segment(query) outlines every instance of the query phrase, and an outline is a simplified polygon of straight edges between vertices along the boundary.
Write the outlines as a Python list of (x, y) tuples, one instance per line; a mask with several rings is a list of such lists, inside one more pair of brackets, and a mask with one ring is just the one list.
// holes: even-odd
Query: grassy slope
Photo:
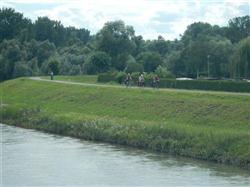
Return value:
[[(97, 75), (85, 75), (83, 76), (54, 76), (55, 80), (59, 80), (70, 81), (75, 82), (90, 83), (97, 83)], [(41, 78), (46, 79), (50, 79), (50, 77), (48, 76), (45, 77), (45, 76)]]
[(244, 95), (191, 92), (179, 92), (171, 90), (155, 90), (133, 89), (109, 87), (97, 87), (61, 84), (36, 81), (25, 79), (19, 79), (1, 83), (1, 94), (3, 94), (4, 110), (4, 122), (61, 134), (69, 135), (94, 140), (98, 140), (135, 146), (153, 149), (158, 151), (169, 152), (176, 154), (238, 165), (250, 168), (250, 95)]

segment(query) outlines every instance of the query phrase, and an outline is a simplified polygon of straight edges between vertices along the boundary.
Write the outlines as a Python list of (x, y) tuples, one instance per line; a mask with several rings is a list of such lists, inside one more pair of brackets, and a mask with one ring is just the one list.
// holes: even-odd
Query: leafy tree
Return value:
[(232, 57), (232, 67), (231, 65), (232, 70), (231, 70), (233, 77), (237, 78), (242, 77), (246, 78), (246, 79), (250, 77), (250, 36), (246, 38), (239, 42), (234, 53)]
[(37, 58), (35, 58), (31, 59), (29, 62), (28, 60), (28, 65), (29, 67), (32, 71), (32, 76), (36, 76), (39, 75), (39, 70)]
[(148, 50), (152, 51), (157, 52), (161, 55), (163, 56), (169, 51), (170, 47), (170, 41), (165, 41), (165, 40), (162, 36), (158, 36), (158, 40), (154, 40), (149, 42), (148, 45)]
[(244, 38), (248, 37), (250, 34), (250, 16), (248, 15), (240, 17), (238, 17), (234, 18), (229, 20), (229, 25), (225, 29), (226, 36), (233, 42), (231, 43), (236, 43), (243, 39)]
[(85, 69), (88, 74), (92, 74), (105, 72), (109, 70), (110, 66), (110, 61), (111, 61), (110, 57), (107, 53), (99, 51), (97, 51), (91, 55), (87, 61), (87, 62), (84, 67), (85, 67)]
[(67, 45), (73, 45), (77, 44), (78, 45), (83, 45), (81, 44), (85, 45), (90, 39), (90, 31), (86, 29), (82, 28), (83, 29), (77, 29), (74, 27), (67, 27), (66, 29), (65, 27), (66, 37)]
[(28, 65), (26, 62), (22, 61), (19, 61), (15, 63), (14, 71), (13, 72), (13, 76), (14, 78), (24, 76), (32, 76), (32, 70)]
[(155, 73), (159, 76), (163, 78), (174, 78), (174, 75), (168, 70), (166, 66), (163, 66), (159, 65), (155, 71)]
[(53, 59), (53, 60), (50, 61), (48, 65), (48, 66), (50, 70), (51, 71), (55, 74), (53, 75), (57, 75), (59, 72), (59, 62), (58, 61)]
[(181, 39), (185, 46), (189, 45), (192, 42), (196, 41), (200, 36), (201, 35), (206, 35), (206, 36), (214, 34), (212, 32), (212, 27), (209, 23), (197, 22), (188, 26)]
[(54, 44), (49, 42), (47, 39), (46, 41), (44, 41), (40, 43), (39, 43), (37, 52), (36, 56), (37, 54), (38, 64), (40, 68), (41, 66), (41, 64), (55, 53), (56, 48)]
[(29, 28), (31, 24), (31, 20), (23, 17), (23, 14), (17, 12), (16, 13), (14, 9), (10, 8), (0, 8), (0, 42), (5, 39), (12, 39), (19, 36), (20, 35), (22, 30), (24, 29), (28, 29)]
[(34, 26), (35, 34), (35, 39), (38, 41), (42, 41), (47, 40), (51, 42), (53, 41), (52, 38), (54, 30), (54, 26), (55, 22), (51, 20), (47, 17), (38, 17), (38, 18), (35, 22)]
[(152, 52), (143, 52), (138, 55), (137, 60), (139, 63), (143, 64), (144, 70), (144, 71), (149, 72), (153, 72), (158, 66), (159, 65), (163, 63), (163, 61), (160, 55), (158, 54), (160, 53)]
[(134, 43), (135, 43), (135, 47), (132, 53), (133, 56), (138, 56), (138, 54), (143, 52), (146, 51), (146, 45), (145, 41), (144, 41), (142, 36), (140, 34), (139, 36), (135, 36), (133, 39)]
[(9, 78), (9, 75), (7, 74), (8, 72), (7, 71), (7, 67), (6, 66), (8, 63), (1, 54), (0, 56), (0, 81), (1, 81), (5, 80)]
[(72, 65), (72, 66), (69, 72), (70, 75), (78, 75), (82, 74), (82, 70), (81, 65)]
[(233, 46), (231, 43), (231, 41), (225, 38), (219, 38), (214, 37), (210, 39), (207, 46), (209, 58), (207, 62), (209, 67), (209, 76), (212, 77), (228, 77), (230, 76), (229, 63), (229, 59), (233, 51)]
[[(126, 26), (123, 21), (119, 20), (120, 21), (107, 22), (97, 35), (97, 48), (102, 51), (107, 52), (105, 53), (109, 54), (112, 59), (112, 66), (115, 67), (117, 62), (118, 63), (120, 62), (116, 61), (124, 54), (128, 55), (129, 54), (135, 49), (135, 44), (133, 40), (134, 36), (134, 31), (133, 27), (129, 26)], [(120, 67), (120, 65), (117, 66)]]
[(165, 65), (167, 68), (172, 73), (177, 77), (179, 77), (186, 76), (185, 65), (181, 57), (181, 51), (172, 51), (171, 53), (166, 56), (165, 61)]
[(127, 62), (127, 68), (126, 66), (125, 70), (126, 73), (139, 72), (143, 72), (144, 71), (143, 66), (142, 64), (133, 62), (129, 62), (128, 64)]

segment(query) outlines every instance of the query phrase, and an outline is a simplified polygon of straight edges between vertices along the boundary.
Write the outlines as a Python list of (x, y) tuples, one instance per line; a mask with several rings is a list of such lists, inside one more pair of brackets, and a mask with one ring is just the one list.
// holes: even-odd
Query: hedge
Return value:
[[(248, 82), (242, 82), (219, 80), (184, 80), (166, 79), (162, 79), (161, 78), (159, 87), (162, 88), (175, 88), (179, 89), (206, 90), (220, 91), (239, 92), (246, 92), (250, 93), (250, 83)], [(123, 83), (123, 81), (121, 81), (121, 77), (125, 77), (124, 76), (118, 76), (119, 73), (106, 73), (98, 75), (98, 82), (102, 82), (103, 83), (107, 82), (114, 81), (121, 83)], [(146, 77), (145, 80), (145, 85), (149, 87), (152, 85), (152, 80)], [(137, 85), (137, 79), (133, 77), (133, 85)]]

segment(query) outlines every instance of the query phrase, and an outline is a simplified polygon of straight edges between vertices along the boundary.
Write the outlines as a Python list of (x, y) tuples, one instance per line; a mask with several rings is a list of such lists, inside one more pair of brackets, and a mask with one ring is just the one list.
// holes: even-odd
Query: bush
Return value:
[(165, 88), (170, 88), (187, 89), (206, 90), (222, 91), (239, 92), (250, 92), (250, 83), (246, 82), (236, 82), (222, 81), (218, 81), (198, 80), (185, 80), (165, 79), (161, 79), (160, 83), (160, 87)]
[(122, 84), (123, 83), (125, 79), (127, 74), (124, 72), (121, 71), (117, 73), (116, 77), (115, 78), (117, 82), (118, 80), (118, 83)]
[(159, 65), (155, 71), (155, 72), (159, 77), (164, 78), (175, 78), (175, 76), (169, 71), (168, 71), (167, 67), (162, 67), (164, 66)]

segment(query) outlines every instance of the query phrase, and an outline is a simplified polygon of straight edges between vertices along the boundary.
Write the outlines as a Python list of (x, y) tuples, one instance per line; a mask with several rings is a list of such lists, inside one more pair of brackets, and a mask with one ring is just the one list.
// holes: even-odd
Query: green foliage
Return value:
[[(180, 80), (165, 78), (161, 78), (160, 81), (160, 85), (158, 85), (162, 88), (171, 88), (197, 90), (210, 90), (219, 91), (238, 92), (246, 92), (250, 93), (250, 83), (248, 82), (237, 82), (229, 81), (201, 80)], [(122, 72), (118, 73), (115, 72), (111, 73), (107, 73), (98, 75), (98, 82), (106, 83), (107, 82), (115, 81), (119, 83), (124, 83), (121, 81), (125, 79), (126, 74)], [(152, 85), (152, 81), (153, 77), (157, 74), (151, 73), (144, 73), (145, 81), (145, 85), (149, 87), (153, 86)], [(133, 85), (137, 85), (137, 82), (141, 72), (134, 72), (131, 74), (133, 81)], [(168, 75), (171, 76), (173, 75)]]
[(59, 71), (59, 65), (58, 61), (54, 60), (50, 60), (52, 61), (49, 61), (48, 66), (51, 72), (52, 71), (54, 74), (55, 75), (57, 75)]
[[(43, 75), (49, 73), (48, 60), (55, 59), (58, 63), (59, 74), (64, 75), (94, 74), (110, 71), (140, 72), (144, 71), (148, 73), (154, 72), (159, 65), (167, 67), (168, 71), (176, 77), (190, 77), (194, 78), (199, 76), (214, 78), (249, 78), (249, 66), (247, 62), (247, 47), (238, 47), (244, 44), (240, 41), (247, 38), (250, 32), (249, 27), (250, 22), (249, 15), (234, 18), (229, 21), (228, 26), (221, 27), (217, 25), (210, 25), (209, 23), (197, 22), (189, 25), (179, 40), (176, 39), (172, 41), (166, 40), (161, 36), (154, 40), (144, 40), (142, 36), (136, 36), (133, 26), (128, 26), (121, 20), (108, 22), (95, 34), (91, 35), (89, 30), (82, 28), (78, 29), (74, 27), (64, 27), (60, 21), (56, 21), (46, 17), (39, 17), (33, 22), (22, 14), (10, 8), (0, 8), (0, 20), (4, 20), (0, 23), (0, 52), (1, 56), (0, 61), (1, 66), (0, 69), (1, 74), (0, 80), (10, 79), (19, 75), (27, 75), (30, 73), (20, 73), (14, 72), (15, 67), (19, 67), (18, 71), (24, 72), (31, 68), (33, 75)], [(37, 63), (32, 68), (30, 64), (32, 59), (36, 59)], [(27, 64), (20, 66), (15, 64), (21, 61)], [(110, 59), (103, 60), (105, 55), (97, 53), (105, 53)]]
[(87, 62), (84, 67), (87, 74), (91, 74), (102, 73), (108, 71), (110, 67), (110, 61), (111, 61), (110, 57), (107, 53), (99, 51), (97, 51), (91, 55), (87, 61)]
[(236, 48), (236, 49), (232, 57), (232, 73), (235, 78), (239, 78), (243, 77), (247, 79), (248, 78), (250, 78), (250, 36), (245, 39), (241, 41), (240, 42)]
[(39, 68), (42, 64), (42, 63), (55, 53), (55, 49), (56, 49), (54, 44), (49, 42), (50, 41), (46, 40), (38, 44), (37, 54), (36, 54), (38, 61)]
[(16, 62), (15, 65), (13, 73), (13, 77), (29, 76), (32, 76), (33, 72), (32, 74), (32, 70), (28, 65), (28, 64), (22, 61), (18, 61), (20, 62)]
[(80, 65), (72, 65), (72, 66), (69, 72), (69, 75), (78, 75), (82, 74), (82, 69)]
[(151, 51), (157, 52), (161, 55), (163, 56), (169, 52), (171, 46), (170, 41), (165, 41), (165, 40), (161, 35), (160, 37), (159, 35), (158, 40), (154, 40), (148, 43), (148, 44), (147, 48)]
[[(117, 74), (116, 72), (111, 72), (113, 73), (103, 73), (98, 75), (98, 77), (97, 81), (100, 82), (104, 83), (113, 81), (117, 81), (116, 80), (118, 81), (119, 79), (119, 77), (117, 77)], [(115, 78), (118, 78), (118, 80), (117, 79)]]
[(143, 66), (143, 65), (139, 63), (130, 62), (128, 63), (127, 64), (127, 68), (126, 66), (125, 70), (126, 73), (139, 72), (143, 72), (144, 71)]
[(123, 84), (125, 79), (127, 75), (125, 72), (118, 72), (115, 77), (115, 81), (118, 81), (118, 83)]
[(171, 74), (170, 70), (169, 72), (167, 67), (162, 67), (164, 66), (159, 65), (155, 71), (155, 72), (159, 77), (164, 78), (174, 78), (174, 76), (175, 75)]
[[(0, 8), (0, 21), (0, 42), (2, 42), (5, 38), (6, 40), (15, 38), (16, 36), (20, 36), (24, 31), (25, 27), (26, 28), (26, 32), (27, 31), (31, 30), (29, 28), (31, 24), (31, 20), (28, 19), (23, 17), (23, 14), (17, 12), (16, 13), (14, 9), (10, 8)], [(29, 34), (31, 34), (30, 32)]]
[(134, 48), (134, 44), (132, 40), (130, 39), (134, 37), (134, 31), (133, 27), (129, 26), (126, 26), (124, 22), (120, 20), (119, 21), (107, 22), (97, 35), (98, 49), (101, 50), (105, 51), (107, 53), (112, 57), (116, 57), (120, 54), (125, 53), (129, 54), (133, 49)]
[(158, 66), (158, 65), (162, 64), (163, 61), (162, 60), (161, 55), (160, 57), (159, 53), (153, 52), (143, 52), (138, 55), (137, 60), (139, 63), (143, 64), (144, 70), (146, 72), (151, 72), (155, 71), (155, 70)]
[(233, 42), (231, 43), (236, 43), (243, 39), (244, 38), (248, 37), (250, 34), (250, 16), (248, 15), (240, 17), (236, 17), (234, 18), (229, 20), (229, 24), (227, 28), (225, 30), (226, 36)]
[(187, 89), (194, 90), (192, 89), (199, 90), (211, 90), (220, 91), (239, 92), (250, 92), (250, 83), (246, 82), (242, 82), (222, 81), (216, 81), (196, 80), (181, 80), (165, 79), (161, 79), (160, 83), (160, 87), (169, 88)]

